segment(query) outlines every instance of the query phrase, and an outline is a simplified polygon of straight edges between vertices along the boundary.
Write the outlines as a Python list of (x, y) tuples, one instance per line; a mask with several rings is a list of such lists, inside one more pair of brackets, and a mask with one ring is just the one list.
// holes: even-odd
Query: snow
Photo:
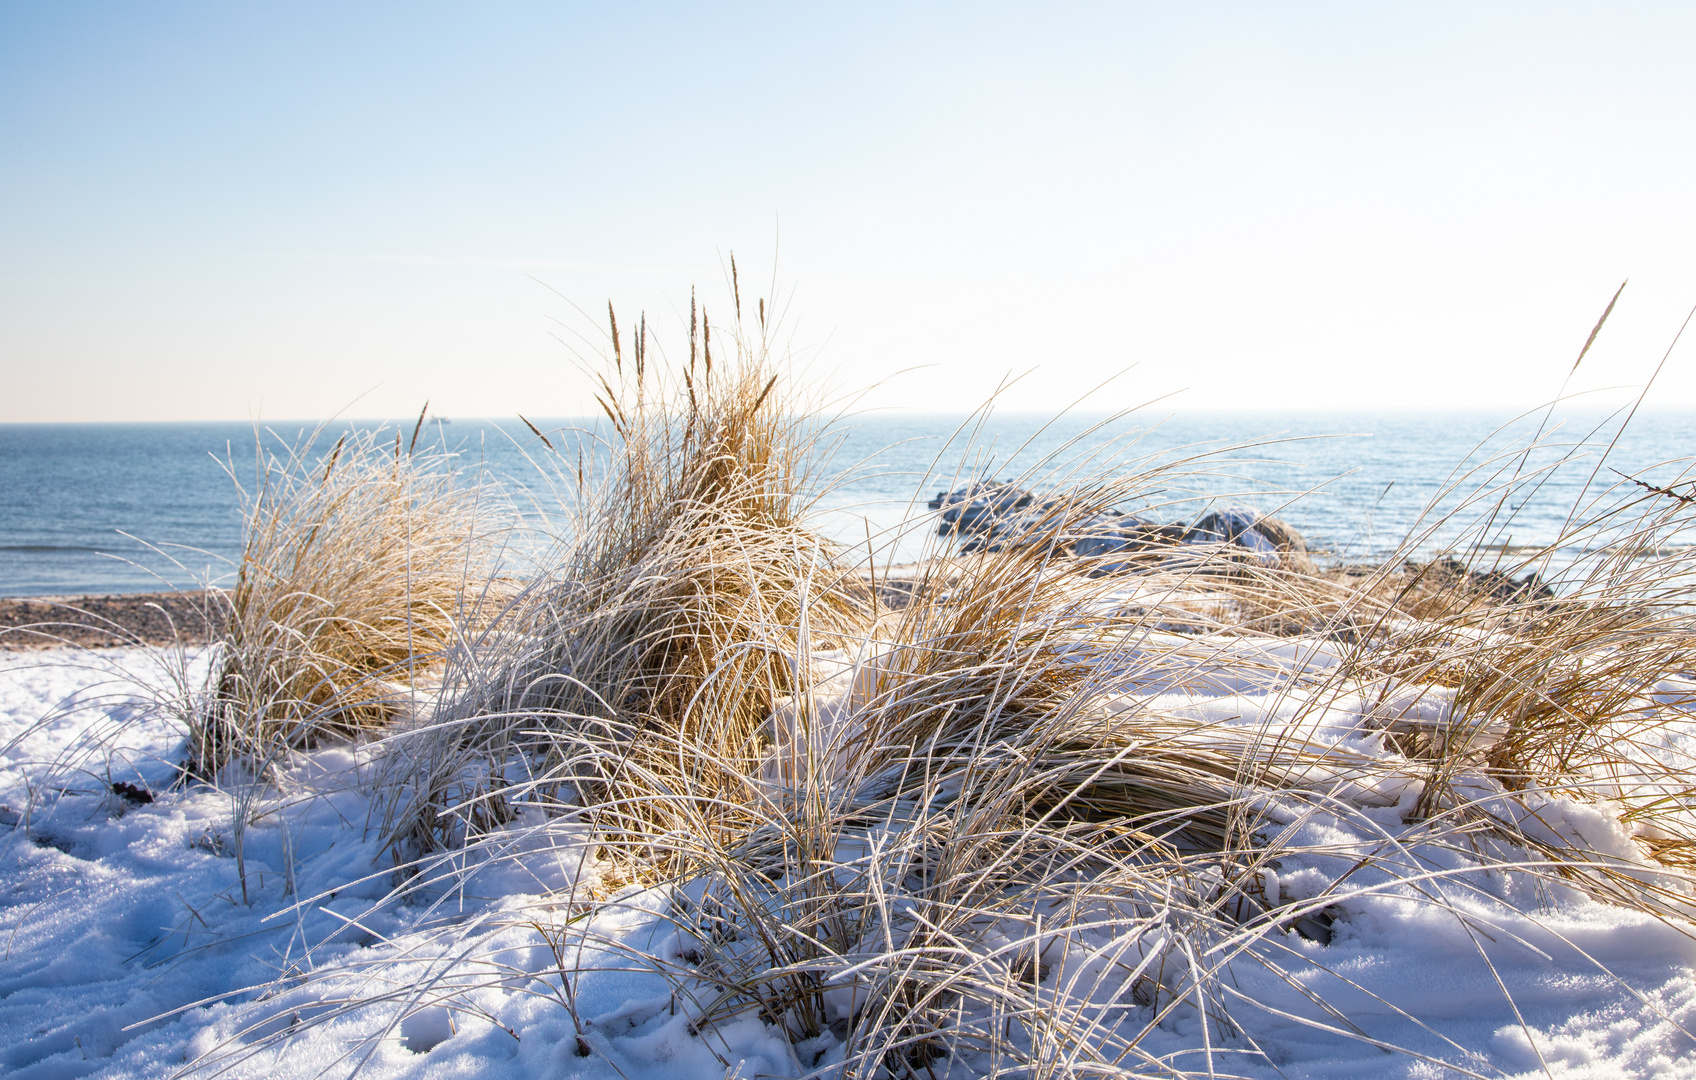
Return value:
[[(422, 865), (406, 893), (381, 838), (375, 750), (330, 745), (292, 762), (277, 786), (231, 790), (173, 783), (185, 732), (156, 702), (162, 689), (205, 678), (206, 656), (137, 650), (59, 651), (0, 658), (0, 886), (0, 1071), (17, 1078), (169, 1076), (196, 1064), (198, 1075), (313, 1077), (358, 1070), (369, 1077), (598, 1077), (647, 1080), (804, 1075), (840, 1063), (843, 1045), (828, 1032), (793, 1047), (751, 1012), (695, 1030), (688, 965), (696, 943), (671, 920), (677, 904), (704, 903), (700, 887), (638, 889), (607, 875), (582, 824), (528, 807), (479, 848)], [(1579, 887), (1479, 868), (1476, 856), (1406, 817), (1422, 780), (1386, 743), (1385, 722), (1465, 727), (1442, 687), (1369, 687), (1319, 700), (1303, 696), (1299, 674), (1337, 662), (1322, 642), (1296, 640), (1270, 645), (1205, 638), (1144, 643), (1151, 663), (1137, 701), (1197, 722), (1197, 737), (1249, 746), (1295, 738), (1314, 750), (1296, 788), (1312, 793), (1265, 809), (1305, 852), (1259, 871), (1268, 917), (1319, 902), (1335, 916), (1328, 944), (1293, 933), (1189, 943), (1214, 955), (1186, 958), (1170, 923), (1084, 915), (1041, 938), (1042, 994), (1106, 1031), (1146, 1029), (1126, 1067), (1175, 1067), (1257, 1077), (1696, 1077), (1696, 942), (1687, 923), (1601, 902)], [(1527, 825), (1629, 861), (1635, 851), (1629, 831), (1602, 807), (1549, 798)], [(1235, 1034), (1181, 1007), (1158, 1019), (1131, 991), (1145, 977), (1182, 996), (1190, 970), (1218, 959)], [(821, 688), (825, 716), (855, 693), (853, 672), (839, 656)], [(985, 968), (1012, 963), (1017, 927), (979, 943)], [(850, 1013), (853, 981), (839, 974), (826, 1002), (835, 1021)], [(938, 1079), (972, 1067), (965, 1057), (930, 1063)], [(1688, 753), (1690, 732), (1662, 732), (1668, 752)], [(113, 793), (118, 780), (152, 794), (144, 804)], [(846, 864), (877, 857), (872, 843), (837, 855)], [(1262, 678), (1226, 677), (1246, 668), (1247, 650)]]

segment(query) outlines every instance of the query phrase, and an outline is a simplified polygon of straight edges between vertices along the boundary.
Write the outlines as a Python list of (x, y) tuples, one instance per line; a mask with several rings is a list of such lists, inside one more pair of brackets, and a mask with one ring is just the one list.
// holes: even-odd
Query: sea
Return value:
[[(906, 562), (946, 549), (926, 500), (971, 482), (993, 478), (1046, 494), (1105, 478), (1125, 482), (1119, 509), (1159, 522), (1189, 522), (1213, 508), (1240, 507), (1283, 518), (1327, 558), (1359, 564), (1463, 548), (1469, 560), (1506, 563), (1544, 545), (1556, 548), (1554, 570), (1621, 539), (1637, 513), (1609, 520), (1609, 511), (1670, 509), (1684, 505), (1641, 484), (1685, 494), (1696, 490), (1696, 411), (1642, 410), (1632, 416), (1548, 410), (1518, 415), (1489, 412), (1260, 412), (1050, 416), (872, 412), (819, 424), (807, 470), (818, 532), (881, 563)], [(412, 422), (340, 421), (333, 423), (0, 424), (0, 597), (144, 593), (230, 583), (242, 552), (244, 492), (253, 491), (258, 461), (297, 448), (320, 457), (350, 428), (413, 433)], [(520, 421), (432, 418), (420, 435), (423, 445), (450, 453), (465, 482), (494, 483), (527, 512), (537, 535), (567, 529), (557, 477), (571, 446), (591, 445), (602, 430), (592, 421), (531, 419), (554, 446), (551, 450)], [(1696, 542), (1696, 537), (1670, 528), (1654, 538), (1662, 552)]]

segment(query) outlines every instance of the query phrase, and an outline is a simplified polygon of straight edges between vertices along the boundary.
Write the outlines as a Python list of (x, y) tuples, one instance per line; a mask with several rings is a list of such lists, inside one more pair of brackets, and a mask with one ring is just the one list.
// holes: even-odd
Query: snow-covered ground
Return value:
[[(508, 826), (503, 860), (425, 869), (434, 885), (389, 901), (395, 880), (368, 780), (376, 763), (359, 747), (327, 747), (294, 764), (286, 782), (238, 808), (227, 793), (172, 784), (184, 734), (145, 704), (171, 681), (204, 677), (197, 659), (127, 649), (95, 654), (67, 650), (0, 657), (0, 880), (0, 1073), (21, 1078), (168, 1076), (194, 1066), (198, 1075), (317, 1077), (359, 1067), (367, 1077), (598, 1077), (646, 1080), (802, 1075), (841, 1059), (830, 1035), (795, 1049), (753, 1015), (694, 1031), (669, 895), (603, 881), (579, 827), (530, 812)], [(1193, 1071), (1257, 1077), (1696, 1076), (1696, 943), (1687, 924), (1607, 905), (1544, 879), (1469, 871), (1468, 853), (1427, 841), (1427, 825), (1403, 821), (1417, 787), (1377, 772), (1371, 788), (1339, 785), (1338, 761), (1382, 761), (1388, 752), (1361, 698), (1302, 708), (1276, 673), (1327, 661), (1323, 648), (1298, 642), (1261, 652), (1262, 684), (1207, 675), (1219, 656), (1200, 643), (1188, 672), (1150, 670), (1146, 691), (1173, 713), (1218, 722), (1220, 731), (1303, 727), (1302, 738), (1332, 751), (1321, 785), (1338, 800), (1338, 813), (1275, 808), (1309, 854), (1281, 861), (1271, 890), (1287, 904), (1332, 889), (1330, 942), (1289, 933), (1273, 951), (1287, 979), (1260, 960), (1229, 965), (1222, 983), (1240, 1034), (1204, 1030), (1193, 1012), (1174, 1012), (1141, 1040), (1141, 1051)], [(1602, 810), (1550, 802), (1541, 813), (1548, 828), (1580, 833), (1598, 850), (1631, 853), (1631, 841)], [(1047, 959), (1055, 993), (1112, 950), (1144, 949), (1146, 942), (1092, 942), (1086, 930)], [(1426, 880), (1394, 886), (1359, 857), (1369, 850), (1426, 870)], [(1151, 1014), (1128, 1004), (1112, 1015), (1135, 1026)], [(964, 1058), (930, 1063), (936, 1077), (971, 1065)], [(1443, 710), (1436, 690), (1422, 707)]]

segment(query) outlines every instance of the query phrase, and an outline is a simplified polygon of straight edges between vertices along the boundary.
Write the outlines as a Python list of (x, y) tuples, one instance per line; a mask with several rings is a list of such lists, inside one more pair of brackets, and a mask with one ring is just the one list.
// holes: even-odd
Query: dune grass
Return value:
[[(1694, 523), (1678, 493), (1623, 482), (1576, 508), (1565, 536), (1483, 576), (1465, 571), (1498, 537), (1505, 506), (1540, 479), (1512, 453), (1452, 481), (1463, 502), (1415, 531), (1397, 557), (1371, 569), (1316, 566), (1292, 541), (1278, 566), (1249, 565), (1225, 548), (1147, 553), (1112, 574), (1069, 553), (1070, 537), (1127, 494), (1181, 484), (1196, 458), (1065, 478), (1065, 496), (999, 551), (927, 561), (893, 610), (863, 568), (809, 527), (821, 431), (768, 346), (762, 307), (759, 332), (720, 334), (692, 321), (688, 363), (652, 362), (645, 325), (627, 358), (613, 322), (597, 382), (607, 425), (572, 445), (549, 438), (572, 517), (552, 569), (476, 621), (465, 613), (485, 583), (476, 499), (427, 459), (356, 436), (320, 462), (301, 448), (261, 472), (213, 699), (193, 746), (203, 776), (236, 754), (269, 761), (331, 735), (359, 735), (377, 747), (382, 827), (399, 869), (392, 892), (438, 913), (452, 953), (431, 971), (441, 992), (388, 988), (359, 967), (326, 1019), (385, 1006), (384, 1033), (411, 1011), (463, 1005), (472, 989), (516, 977), (448, 913), (455, 868), (514, 858), (520, 822), (567, 823), (583, 837), (576, 885), (502, 914), (499, 925), (529, 927), (554, 956), (553, 989), (585, 1055), (598, 1037), (572, 1003), (573, 954), (630, 947), (585, 927), (632, 896), (663, 896), (680, 945), (627, 962), (665, 977), (698, 1036), (752, 1015), (783, 1037), (798, 1075), (930, 1077), (940, 1072), (1212, 1076), (1261, 1053), (1242, 1018), (1263, 1009), (1245, 972), (1302, 995), (1313, 1015), (1293, 1021), (1416, 1056), (1361, 1026), (1313, 985), (1349, 988), (1322, 960), (1334, 918), (1365, 896), (1396, 896), (1488, 933), (1472, 904), (1490, 873), (1561, 884), (1687, 927), (1696, 836), (1689, 762), (1658, 739), (1694, 706), (1689, 553), (1667, 543)], [(1220, 719), (1183, 704), (1201, 686), (1264, 695), (1265, 715)], [(1559, 816), (1569, 803), (1600, 807), (1625, 844), (1598, 848)], [(1201, 1043), (1199, 1065), (1154, 1053), (1150, 1035), (1182, 1021)], [(1426, 554), (1427, 540), (1461, 514), (1460, 571)], [(210, 1062), (275, 1044), (280, 1036), (228, 1044)], [(401, 708), (438, 671), (426, 710)], [(1382, 753), (1359, 748), (1359, 732), (1381, 735)], [(1560, 548), (1589, 552), (1551, 572)], [(1446, 1065), (1467, 1075), (1465, 1046)]]
[[(457, 786), (467, 750), (499, 769), (509, 747), (525, 756), (531, 791), (570, 789), (611, 841), (667, 863), (665, 836), (733, 837), (748, 827), (763, 761), (771, 746), (774, 703), (797, 694), (811, 677), (806, 657), (863, 625), (869, 596), (829, 543), (805, 524), (815, 425), (780, 381), (764, 341), (721, 332), (717, 358), (703, 346), (680, 371), (668, 372), (646, 363), (644, 334), (630, 363), (618, 352), (598, 379), (607, 428), (579, 433), (576, 460), (558, 457), (561, 503), (572, 511), (557, 563), (513, 601), (487, 647), (462, 650), (447, 675), (451, 689), (433, 723), (438, 739), (415, 738), (406, 763), (427, 773), (404, 782), (413, 800), (395, 811), (390, 830), (405, 850), (422, 855), (452, 842), (458, 818), (444, 783)], [(501, 817), (500, 798), (480, 798), (479, 813)]]
[(224, 602), (215, 687), (192, 711), (190, 772), (209, 778), (234, 758), (261, 769), (288, 750), (307, 748), (325, 736), (343, 736), (380, 728), (407, 708), (416, 688), (466, 626), (487, 582), (498, 531), (476, 486), (454, 476), (448, 456), (404, 441), (401, 432), (353, 431), (321, 454), (316, 435), (272, 454), (257, 446), (255, 480), (243, 493), (244, 545), (233, 589), (212, 594)]

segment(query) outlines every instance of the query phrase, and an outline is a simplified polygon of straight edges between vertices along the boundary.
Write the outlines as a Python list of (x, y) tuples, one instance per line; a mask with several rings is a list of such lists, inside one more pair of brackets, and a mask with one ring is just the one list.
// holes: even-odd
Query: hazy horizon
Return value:
[[(1463, 416), (1477, 418), (1500, 417), (1504, 420), (1538, 416), (1548, 411), (1547, 402), (1523, 407), (1514, 405), (1397, 405), (1376, 403), (1261, 406), (1219, 406), (1191, 409), (1180, 408), (1111, 410), (1086, 408), (1057, 410), (993, 408), (992, 416), (1005, 420), (1038, 420), (1061, 417), (1085, 421), (1121, 416), (1157, 424), (1169, 416), (1191, 420), (1210, 418), (1363, 417)], [(201, 425), (209, 426), (256, 425), (260, 427), (341, 424), (412, 427), (419, 417), (413, 416), (298, 416), (243, 418), (84, 420), (2, 420), (0, 426)], [(837, 422), (850, 425), (860, 420), (889, 417), (964, 420), (979, 415), (975, 410), (882, 406), (844, 414)], [(1625, 418), (1634, 406), (1628, 401), (1606, 406), (1573, 408), (1557, 406), (1553, 414), (1555, 420)], [(526, 432), (517, 412), (502, 416), (438, 415), (432, 409), (427, 423), (512, 424), (516, 433)], [(1662, 416), (1696, 414), (1696, 402), (1648, 402), (1636, 407), (1636, 414)], [(605, 417), (598, 413), (547, 416), (522, 414), (537, 425), (586, 422), (604, 425)]]
[[(1184, 389), (1178, 409), (1531, 408), (1555, 396), (1609, 297), (1632, 279), (1570, 389), (1644, 384), (1695, 301), (1696, 73), (1686, 61), (1696, 10), (1677, 4), (1295, 5), (860, 6), (840, 10), (753, 5), (295, 5), (287, 9), (103, 2), (70, 7), (0, 3), (0, 191), (0, 421), (244, 420), (254, 415), (327, 416), (347, 408), (414, 417), (426, 398), (446, 416), (583, 415), (595, 408), (577, 364), (598, 349), (609, 298), (629, 327), (646, 311), (661, 352), (680, 347), (693, 286), (721, 332), (730, 317), (729, 252), (736, 252), (744, 310), (769, 300), (782, 346), (814, 382), (871, 389), (867, 404), (969, 410), (1018, 373), (1020, 408), (1051, 413), (1120, 371), (1096, 400), (1108, 411)], [(1649, 402), (1666, 408), (1696, 405), (1688, 341), (1667, 362)]]

